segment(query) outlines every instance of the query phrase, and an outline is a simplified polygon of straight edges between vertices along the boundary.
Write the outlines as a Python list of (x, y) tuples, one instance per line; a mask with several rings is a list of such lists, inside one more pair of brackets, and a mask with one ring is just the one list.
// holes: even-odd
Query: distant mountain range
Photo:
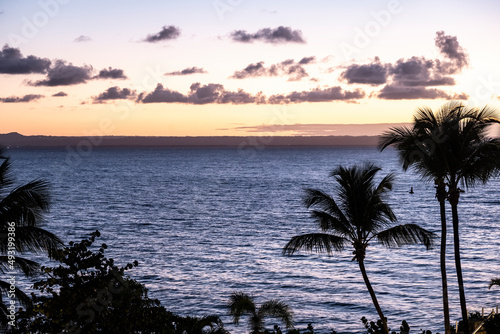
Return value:
[(43, 147), (80, 147), (84, 149), (89, 146), (94, 147), (241, 147), (283, 147), (306, 146), (377, 146), (379, 136), (274, 136), (262, 137), (256, 136), (240, 137), (236, 136), (174, 137), (136, 136), (101, 136), (89, 137), (67, 136), (25, 136), (13, 131), (12, 133), (0, 134), (0, 145), (7, 147), (42, 148)]

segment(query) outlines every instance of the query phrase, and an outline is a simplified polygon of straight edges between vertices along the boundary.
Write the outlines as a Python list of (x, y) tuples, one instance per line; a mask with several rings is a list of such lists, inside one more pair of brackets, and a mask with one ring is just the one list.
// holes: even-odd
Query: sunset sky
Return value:
[[(26, 135), (132, 135), (177, 136), (319, 135), (352, 133), (353, 128), (336, 124), (410, 123), (415, 108), (426, 105), (437, 108), (448, 100), (463, 100), (474, 106), (499, 105), (500, 85), (500, 68), (497, 64), (500, 53), (498, 16), (500, 3), (492, 0), (454, 1), (403, 0), (399, 1), (278, 1), (218, 0), (150, 1), (2, 0), (0, 4), (0, 133), (17, 132)], [(380, 127), (362, 126), (366, 134), (376, 134)]]

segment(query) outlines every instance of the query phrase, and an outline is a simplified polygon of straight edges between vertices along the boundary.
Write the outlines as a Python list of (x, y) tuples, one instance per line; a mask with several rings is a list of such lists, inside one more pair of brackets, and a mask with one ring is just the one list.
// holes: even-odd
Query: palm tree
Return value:
[[(405, 171), (410, 167), (412, 167), (423, 175), (426, 180), (434, 181), (436, 192), (435, 198), (438, 200), (440, 208), (441, 226), (440, 266), (442, 281), (443, 308), (444, 318), (445, 334), (451, 334), (449, 310), (448, 291), (446, 267), (446, 238), (447, 234), (446, 213), (445, 204), (448, 194), (444, 180), (447, 174), (446, 165), (442, 163), (442, 153), (436, 149), (427, 151), (421, 142), (425, 142), (420, 136), (421, 123), (426, 121), (429, 117), (429, 110), (421, 108), (417, 111), (417, 115), (414, 116), (414, 125), (411, 129), (407, 127), (393, 128), (389, 131), (382, 134), (379, 146), (382, 151), (389, 146), (395, 146), (398, 151), (400, 160)], [(439, 133), (437, 132), (433, 135), (437, 138)]]
[(233, 324), (238, 325), (240, 317), (245, 314), (249, 315), (248, 324), (250, 330), (252, 334), (262, 333), (265, 329), (264, 324), (264, 319), (267, 317), (273, 317), (281, 320), (285, 325), (287, 329), (293, 328), (293, 314), (288, 305), (281, 301), (273, 299), (263, 303), (260, 307), (257, 308), (252, 297), (242, 292), (235, 292), (231, 294), (230, 301), (228, 305), (229, 312), (233, 319)]
[[(467, 187), (473, 186), (480, 182), (485, 183), (496, 173), (500, 170), (500, 140), (496, 138), (488, 138), (487, 133), (489, 125), (500, 122), (495, 110), (487, 106), (480, 109), (467, 107), (458, 102), (446, 103), (436, 114), (429, 108), (425, 107), (417, 110), (412, 128), (394, 128), (382, 136), (381, 145), (382, 149), (388, 146), (395, 146), (405, 169), (413, 167), (427, 179), (434, 179), (438, 184), (438, 199), (440, 203), (442, 227), (441, 254), (441, 269), (443, 277), (443, 304), (447, 303), (445, 293), (446, 280), (444, 262), (446, 238), (446, 222), (444, 214), (444, 196), (451, 205), (453, 227), (455, 263), (459, 288), (461, 311), (466, 333), (468, 333), (468, 318), (461, 266), (459, 236), (458, 204), (461, 191), (458, 184), (463, 184)], [(445, 196), (445, 189), (447, 185), (448, 189)], [(445, 324), (449, 324), (449, 319)]]
[[(48, 210), (49, 205), (48, 194), (48, 186), (46, 182), (39, 180), (35, 180), (21, 186), (11, 189), (14, 182), (11, 176), (11, 167), (9, 158), (5, 156), (4, 150), (0, 148), (0, 185), (0, 255), (0, 272), (5, 273), (20, 269), (27, 277), (35, 274), (40, 266), (35, 262), (17, 255), (29, 252), (45, 252), (49, 254), (62, 244), (61, 240), (56, 236), (40, 227), (44, 212)], [(0, 323), (5, 325), (9, 312), (1, 294), (6, 295), (10, 288), (11, 283), (0, 280)], [(30, 304), (30, 298), (20, 290), (16, 288), (15, 295), (20, 303), (25, 306)]]
[(382, 322), (384, 331), (388, 333), (387, 321), (384, 316), (367, 275), (364, 263), (366, 253), (366, 249), (371, 241), (375, 240), (387, 247), (399, 246), (407, 244), (423, 243), (427, 248), (431, 247), (434, 234), (414, 224), (407, 224), (388, 227), (397, 220), (389, 204), (384, 200), (387, 192), (391, 190), (394, 177), (393, 173), (385, 176), (377, 186), (374, 182), (374, 177), (380, 169), (372, 164), (366, 164), (362, 167), (345, 168), (341, 166), (335, 169), (331, 174), (338, 184), (336, 191), (339, 199), (335, 199), (321, 190), (307, 189), (304, 199), (305, 207), (314, 209), (311, 212), (323, 233), (314, 233), (295, 236), (287, 243), (283, 250), (284, 255), (290, 255), (301, 248), (310, 251), (325, 252), (330, 254), (334, 251), (340, 251), (350, 244), (354, 247), (352, 260), (356, 260), (373, 303)]

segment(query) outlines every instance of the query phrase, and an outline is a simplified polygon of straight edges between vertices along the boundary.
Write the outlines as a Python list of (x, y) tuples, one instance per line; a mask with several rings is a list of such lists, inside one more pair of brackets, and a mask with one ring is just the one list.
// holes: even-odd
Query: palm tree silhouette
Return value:
[(311, 215), (318, 223), (322, 233), (314, 233), (295, 236), (287, 243), (283, 250), (284, 255), (290, 255), (301, 248), (310, 251), (325, 252), (330, 255), (333, 251), (340, 251), (350, 244), (354, 247), (353, 260), (357, 261), (365, 283), (383, 326), (383, 330), (388, 333), (387, 323), (367, 275), (364, 263), (367, 247), (373, 239), (385, 246), (392, 247), (407, 244), (423, 243), (428, 249), (432, 246), (434, 234), (414, 224), (407, 224), (388, 227), (397, 220), (389, 204), (384, 201), (385, 196), (392, 188), (394, 175), (390, 174), (384, 177), (377, 186), (374, 182), (374, 177), (380, 169), (372, 164), (366, 164), (361, 167), (354, 166), (350, 168), (338, 167), (331, 174), (338, 184), (337, 190), (338, 200), (320, 190), (312, 189), (307, 189), (304, 199), (304, 203), (307, 208), (312, 208)]
[(230, 301), (228, 305), (229, 312), (233, 319), (234, 324), (238, 325), (240, 317), (243, 315), (249, 315), (248, 324), (250, 330), (252, 334), (262, 333), (265, 329), (264, 320), (267, 317), (273, 317), (281, 320), (285, 325), (287, 329), (293, 328), (293, 313), (287, 304), (278, 300), (271, 300), (264, 302), (261, 306), (257, 308), (252, 297), (245, 293), (241, 292), (235, 292), (231, 294)]
[(446, 165), (442, 163), (443, 158), (440, 150), (424, 150), (422, 144), (423, 140), (421, 132), (424, 124), (433, 117), (432, 111), (426, 108), (419, 108), (414, 118), (414, 125), (411, 129), (406, 127), (392, 128), (389, 131), (382, 134), (379, 146), (382, 151), (389, 146), (395, 146), (398, 151), (400, 160), (405, 171), (411, 166), (423, 175), (424, 178), (434, 182), (436, 190), (436, 194), (435, 198), (438, 200), (440, 208), (441, 226), (440, 265), (442, 281), (443, 310), (444, 316), (445, 334), (451, 334), (449, 310), (448, 291), (446, 267), (446, 239), (447, 231), (445, 202), (448, 196), (444, 180), (447, 174), (447, 170)]
[[(4, 150), (0, 148), (0, 184), (0, 255), (0, 271), (4, 273), (11, 272), (15, 269), (21, 270), (27, 277), (36, 273), (39, 265), (35, 262), (17, 255), (29, 252), (46, 252), (50, 255), (53, 250), (62, 245), (61, 239), (40, 227), (44, 212), (48, 210), (49, 206), (47, 182), (36, 180), (10, 190), (14, 182), (11, 173), (10, 159), (4, 155)], [(0, 323), (6, 324), (9, 312), (1, 294), (6, 294), (10, 288), (11, 283), (0, 280)], [(30, 304), (30, 298), (17, 287), (14, 294), (21, 304), (26, 306)]]
[(436, 196), (440, 204), (442, 233), (441, 248), (441, 269), (443, 285), (443, 301), (445, 316), (445, 330), (449, 333), (449, 318), (445, 264), (446, 228), (445, 208), (444, 203), (447, 198), (451, 206), (453, 227), (455, 264), (457, 273), (462, 317), (465, 327), (465, 333), (469, 333), (467, 309), (461, 266), (459, 236), (458, 204), (461, 191), (458, 184), (463, 184), (467, 187), (473, 186), (480, 182), (485, 183), (496, 173), (500, 170), (500, 139), (489, 138), (487, 134), (488, 126), (494, 123), (500, 123), (495, 110), (487, 106), (480, 109), (467, 107), (458, 102), (451, 102), (444, 105), (435, 113), (428, 107), (419, 108), (414, 117), (414, 123), (412, 128), (394, 128), (383, 134), (381, 141), (381, 147), (393, 146), (397, 148), (404, 170), (413, 167), (426, 179), (435, 180), (437, 191)]

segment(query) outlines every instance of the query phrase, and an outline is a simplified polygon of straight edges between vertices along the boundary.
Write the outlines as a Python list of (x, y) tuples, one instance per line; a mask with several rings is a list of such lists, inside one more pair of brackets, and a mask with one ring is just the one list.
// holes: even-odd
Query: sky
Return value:
[(471, 106), (499, 106), (500, 84), (500, 68), (498, 64), (500, 26), (497, 22), (500, 2), (491, 0), (461, 1), (391, 0), (351, 1), (284, 1), (214, 0), (152, 1), (0, 0), (0, 133), (17, 132), (26, 135), (64, 135), (75, 136), (108, 135), (160, 136), (334, 135), (357, 134), (377, 135), (386, 124), (411, 122), (415, 110), (423, 105), (438, 108), (449, 100), (460, 100)]

